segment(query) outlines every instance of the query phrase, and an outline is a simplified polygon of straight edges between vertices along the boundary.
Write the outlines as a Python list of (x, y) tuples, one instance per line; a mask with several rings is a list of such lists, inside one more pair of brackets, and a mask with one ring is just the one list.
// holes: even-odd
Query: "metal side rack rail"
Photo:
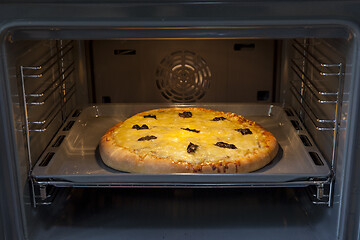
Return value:
[[(38, 148), (37, 145), (47, 146), (53, 137), (66, 120), (68, 116), (73, 110), (75, 106), (73, 97), (76, 90), (76, 83), (74, 79), (75, 63), (73, 54), (74, 46), (74, 41), (68, 41), (58, 40), (50, 42), (53, 44), (44, 47), (46, 57), (38, 64), (31, 66), (20, 66), (21, 94), (24, 118), (23, 132), (25, 133), (27, 155), (29, 166), (29, 178), (31, 182), (32, 194), (32, 202), (33, 206), (39, 203), (38, 199), (42, 199), (49, 198), (42, 187), (36, 186), (32, 180), (31, 175), (31, 170), (35, 161), (41, 154), (44, 149)], [(40, 201), (42, 205), (49, 203)]]
[[(296, 113), (303, 124), (307, 126), (311, 125), (317, 131), (322, 131), (333, 132), (332, 143), (332, 150), (330, 164), (332, 175), (335, 175), (335, 170), (338, 147), (338, 141), (341, 121), (341, 110), (343, 102), (344, 90), (345, 62), (329, 62), (335, 60), (322, 52), (318, 45), (323, 44), (327, 44), (324, 40), (314, 43), (307, 39), (301, 40), (293, 40), (291, 44), (295, 54), (291, 61), (291, 69), (293, 73), (293, 79), (290, 83), (290, 90), (295, 100), (298, 104), (299, 108)], [(314, 204), (321, 204), (332, 205), (333, 185), (333, 179), (327, 183), (319, 186), (314, 190), (310, 191)], [(343, 61), (339, 56), (335, 59)], [(327, 48), (331, 47), (328, 45)]]

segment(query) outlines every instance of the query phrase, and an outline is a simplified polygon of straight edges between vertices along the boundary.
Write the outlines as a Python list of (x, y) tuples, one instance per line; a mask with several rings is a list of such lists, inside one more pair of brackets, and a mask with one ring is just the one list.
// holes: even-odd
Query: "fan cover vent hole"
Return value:
[(156, 71), (156, 83), (157, 87), (160, 91), (162, 96), (169, 101), (174, 102), (194, 102), (204, 97), (204, 96), (210, 85), (211, 72), (205, 60), (201, 57), (193, 52), (183, 50), (174, 52), (162, 59)]

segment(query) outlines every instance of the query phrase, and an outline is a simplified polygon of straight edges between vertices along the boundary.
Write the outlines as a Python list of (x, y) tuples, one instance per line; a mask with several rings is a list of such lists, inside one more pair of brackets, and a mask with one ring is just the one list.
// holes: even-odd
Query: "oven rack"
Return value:
[[(185, 187), (200, 188), (233, 188), (256, 187), (304, 187), (311, 186), (322, 189), (332, 181), (332, 173), (326, 161), (322, 156), (302, 124), (292, 109), (284, 109), (278, 106), (263, 104), (206, 104), (186, 105), (194, 107), (206, 107), (211, 109), (241, 113), (246, 117), (259, 123), (273, 133), (279, 142), (281, 150), (272, 162), (267, 166), (253, 173), (239, 174), (142, 174), (126, 173), (113, 170), (105, 165), (101, 160), (98, 150), (98, 141), (104, 133), (116, 123), (140, 111), (156, 108), (169, 107), (174, 107), (175, 105), (107, 104), (91, 106), (81, 111), (74, 112), (60, 130), (36, 164), (31, 173), (33, 183), (44, 191), (50, 186), (61, 187), (90, 187), (161, 188), (181, 188)], [(330, 195), (319, 190), (317, 197), (319, 204), (330, 204)], [(34, 202), (41, 198), (35, 197)], [(185, 105), (177, 105), (175, 107), (181, 107)]]

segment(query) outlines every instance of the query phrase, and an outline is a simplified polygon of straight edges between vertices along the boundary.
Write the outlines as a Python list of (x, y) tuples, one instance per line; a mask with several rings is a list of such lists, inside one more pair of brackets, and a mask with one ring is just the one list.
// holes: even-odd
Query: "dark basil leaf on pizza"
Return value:
[(149, 114), (150, 115), (144, 115), (144, 118), (152, 118), (157, 119), (156, 116), (157, 115), (153, 115)]
[(144, 124), (141, 126), (140, 126), (136, 124), (137, 125), (133, 125), (132, 129), (142, 130), (143, 129), (149, 129), (149, 127), (145, 124)]
[(216, 117), (211, 120), (213, 121), (222, 121), (227, 119), (224, 117)]
[(197, 133), (200, 133), (200, 131), (195, 129), (183, 128), (180, 129), (184, 130), (189, 131)]
[(157, 137), (156, 136), (150, 135), (151, 136), (147, 135), (149, 136), (142, 137), (137, 140), (140, 141), (148, 141), (153, 139), (157, 139)]
[(237, 149), (237, 147), (233, 144), (231, 144), (223, 142), (218, 142), (214, 145), (216, 146), (224, 148), (233, 149)]
[(198, 145), (194, 144), (190, 142), (190, 143), (187, 148), (187, 152), (190, 153), (195, 153), (196, 149), (197, 151)]
[(185, 118), (191, 118), (192, 117), (192, 113), (189, 111), (185, 111), (181, 113), (179, 113), (179, 115), (180, 117)]
[(252, 131), (248, 128), (243, 129), (239, 128), (241, 129), (235, 129), (235, 131), (237, 131), (241, 133), (243, 135), (253, 134), (252, 133)]

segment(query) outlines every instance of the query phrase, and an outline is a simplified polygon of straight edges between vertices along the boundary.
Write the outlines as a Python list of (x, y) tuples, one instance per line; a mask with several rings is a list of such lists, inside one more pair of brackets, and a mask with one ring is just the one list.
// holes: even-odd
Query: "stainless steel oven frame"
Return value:
[[(335, 187), (339, 195), (334, 206), (326, 210), (329, 217), (313, 226), (319, 239), (359, 239), (360, 195), (359, 188), (360, 178), (357, 173), (360, 168), (360, 124), (360, 79), (359, 73), (360, 65), (360, 27), (360, 3), (348, 1), (341, 2), (329, 1), (310, 2), (304, 1), (255, 2), (233, 1), (185, 1), (181, 2), (173, 1), (163, 2), (151, 1), (121, 2), (109, 1), (105, 3), (87, 3), (80, 1), (73, 3), (66, 1), (52, 1), (30, 4), (19, 1), (11, 3), (2, 3), (0, 10), (1, 37), (0, 94), (0, 143), (1, 161), (0, 188), (2, 193), (0, 197), (0, 232), (4, 239), (26, 239), (36, 226), (28, 221), (37, 219), (25, 204), (23, 179), (27, 177), (19, 163), (24, 164), (26, 156), (19, 156), (16, 146), (16, 133), (13, 116), (18, 114), (13, 112), (13, 95), (14, 90), (9, 82), (15, 72), (12, 66), (8, 65), (6, 50), (12, 42), (27, 39), (89, 39), (132, 38), (137, 39), (158, 38), (180, 38), (189, 37), (202, 39), (219, 37), (226, 38), (274, 38), (278, 39), (315, 37), (320, 38), (334, 37), (351, 38), (352, 46), (351, 79), (347, 126), (350, 130), (346, 135), (344, 151), (344, 160), (336, 166), (342, 173), (335, 175)], [(327, 229), (327, 226), (334, 226), (334, 229)], [(316, 216), (316, 212), (310, 214)]]

